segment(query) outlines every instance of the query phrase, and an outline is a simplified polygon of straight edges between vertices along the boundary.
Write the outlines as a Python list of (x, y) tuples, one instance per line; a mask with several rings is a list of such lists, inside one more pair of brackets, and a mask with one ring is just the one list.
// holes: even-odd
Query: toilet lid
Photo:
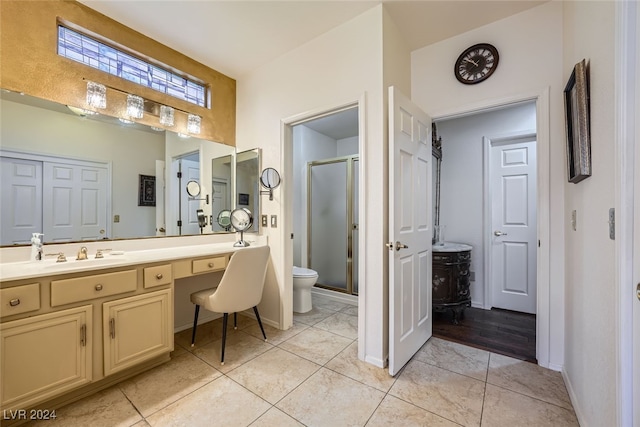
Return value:
[(310, 269), (293, 266), (293, 276), (303, 277), (307, 277), (316, 276), (319, 274), (315, 271)]

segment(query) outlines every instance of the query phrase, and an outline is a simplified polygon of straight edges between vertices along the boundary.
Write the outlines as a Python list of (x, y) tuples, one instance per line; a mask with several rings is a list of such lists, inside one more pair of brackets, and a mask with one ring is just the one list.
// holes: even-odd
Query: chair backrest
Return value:
[(270, 250), (269, 246), (262, 246), (258, 247), (249, 247), (237, 250), (231, 257), (216, 291), (210, 297), (207, 309), (220, 313), (231, 313), (243, 311), (258, 305), (261, 300), (262, 296), (266, 273)]

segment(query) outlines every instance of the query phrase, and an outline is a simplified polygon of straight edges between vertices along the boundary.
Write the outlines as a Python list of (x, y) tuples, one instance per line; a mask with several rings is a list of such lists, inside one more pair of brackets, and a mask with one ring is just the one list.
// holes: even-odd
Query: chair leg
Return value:
[(234, 312), (234, 329), (237, 330), (237, 313)]
[(196, 304), (195, 307), (194, 323), (193, 324), (192, 338), (191, 347), (194, 347), (195, 342), (196, 330), (199, 312), (200, 306)]
[(226, 343), (226, 334), (228, 318), (228, 313), (224, 313), (223, 316), (223, 332), (222, 339), (221, 360), (221, 365), (224, 365), (225, 343)]
[(257, 306), (254, 306), (253, 309), (260, 327), (265, 341), (266, 343), (267, 339), (261, 320), (258, 311)]

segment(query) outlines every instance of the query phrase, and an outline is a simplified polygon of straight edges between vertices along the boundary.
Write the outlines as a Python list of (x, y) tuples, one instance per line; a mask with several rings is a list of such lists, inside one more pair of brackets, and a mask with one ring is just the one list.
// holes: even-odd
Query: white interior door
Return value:
[(156, 236), (165, 236), (166, 234), (165, 200), (165, 192), (166, 188), (165, 183), (165, 161), (161, 160), (156, 160), (156, 178), (155, 183), (156, 205), (155, 209), (156, 215)]
[(431, 214), (432, 210), (431, 157), (431, 118), (394, 87), (389, 87), (389, 240), (387, 244), (391, 252), (389, 258), (389, 373), (394, 376), (411, 358), (432, 335), (432, 275)]
[(537, 226), (536, 211), (536, 141), (528, 139), (491, 142), (490, 153), (491, 215), (491, 248), (490, 285), (492, 289), (492, 306), (520, 312), (536, 313)]
[(108, 174), (105, 168), (63, 163), (53, 163), (45, 162), (43, 170), (43, 204), (50, 207), (51, 214), (44, 217), (43, 231), (47, 242), (58, 242), (106, 239), (107, 219), (107, 180)]
[(199, 234), (200, 230), (197, 215), (197, 211), (200, 207), (200, 202), (199, 198), (204, 197), (202, 194), (194, 198), (189, 197), (186, 191), (186, 186), (188, 182), (192, 180), (200, 183), (200, 163), (197, 161), (182, 159), (181, 162), (181, 168), (182, 176), (180, 192), (182, 200), (181, 203), (181, 215), (182, 225), (181, 234), (184, 235)]
[[(636, 298), (633, 299), (633, 340), (632, 344), (633, 348), (633, 369), (633, 394), (633, 426), (640, 426), (640, 316), (640, 122), (636, 121), (635, 140), (635, 164), (633, 168), (634, 178), (634, 220), (633, 227), (634, 233), (632, 245), (633, 257), (633, 274), (632, 291), (635, 291)], [(640, 111), (640, 86), (636, 82), (635, 109), (636, 113)], [(636, 7), (636, 12), (635, 27), (640, 30), (640, 7)], [(640, 68), (640, 55), (636, 54), (636, 63), (637, 69)], [(640, 32), (638, 30), (636, 38), (639, 45), (640, 43)]]
[(1, 223), (0, 228), (1, 232), (0, 245), (29, 244), (32, 233), (43, 233), (42, 212), (42, 162), (6, 157), (0, 157), (0, 176), (1, 192), (5, 197), (1, 204), (0, 213)]

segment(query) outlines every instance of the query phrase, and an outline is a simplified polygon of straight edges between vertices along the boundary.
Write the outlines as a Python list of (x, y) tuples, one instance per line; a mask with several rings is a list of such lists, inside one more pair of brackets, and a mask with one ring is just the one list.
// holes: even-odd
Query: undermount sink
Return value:
[(444, 242), (442, 243), (436, 243), (432, 245), (433, 252), (459, 252), (472, 250), (472, 246), (463, 243), (449, 242)]

